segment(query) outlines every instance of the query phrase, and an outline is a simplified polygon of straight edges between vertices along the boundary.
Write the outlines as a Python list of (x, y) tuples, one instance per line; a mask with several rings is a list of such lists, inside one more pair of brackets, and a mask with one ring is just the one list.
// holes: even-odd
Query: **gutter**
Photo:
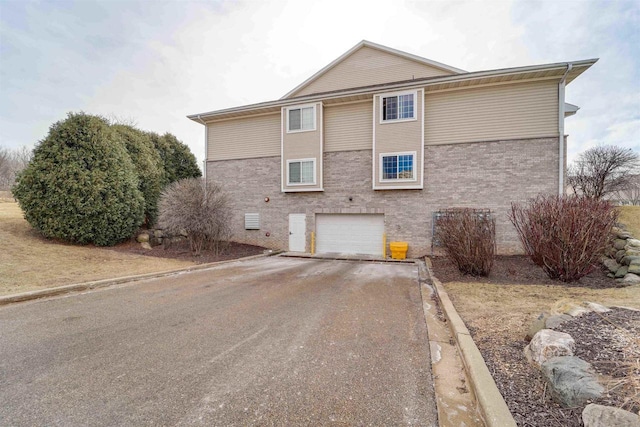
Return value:
[(205, 153), (203, 164), (203, 175), (204, 181), (206, 184), (207, 168), (208, 144), (208, 127), (207, 127), (205, 122), (201, 119), (201, 115), (199, 113), (195, 119), (196, 120), (200, 122), (200, 123), (204, 125), (205, 129), (204, 146), (205, 146), (204, 155)]
[(564, 124), (565, 104), (565, 95), (566, 77), (573, 68), (573, 63), (567, 63), (566, 66), (567, 67), (558, 85), (558, 116), (559, 146), (559, 183), (558, 194), (561, 196), (565, 194), (565, 178), (565, 158), (564, 154), (565, 150)]

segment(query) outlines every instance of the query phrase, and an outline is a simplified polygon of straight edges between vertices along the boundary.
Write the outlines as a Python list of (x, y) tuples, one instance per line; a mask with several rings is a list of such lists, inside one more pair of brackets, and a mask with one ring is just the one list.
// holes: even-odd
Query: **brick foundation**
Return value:
[[(514, 229), (508, 218), (511, 201), (522, 202), (541, 193), (556, 194), (558, 186), (558, 138), (545, 138), (431, 146), (425, 148), (424, 190), (407, 190), (373, 191), (371, 180), (371, 150), (325, 153), (323, 158), (324, 172), (324, 192), (296, 193), (281, 193), (280, 188), (280, 157), (207, 162), (207, 179), (223, 184), (232, 201), (234, 241), (285, 250), (288, 246), (288, 213), (307, 213), (307, 251), (310, 251), (310, 237), (315, 228), (315, 213), (383, 213), (385, 217), (385, 230), (388, 241), (400, 240), (409, 242), (409, 258), (431, 253), (432, 213), (440, 209), (455, 207), (489, 208), (495, 213), (498, 253), (520, 253), (521, 249)], [(260, 213), (261, 230), (244, 230), (244, 213)]]

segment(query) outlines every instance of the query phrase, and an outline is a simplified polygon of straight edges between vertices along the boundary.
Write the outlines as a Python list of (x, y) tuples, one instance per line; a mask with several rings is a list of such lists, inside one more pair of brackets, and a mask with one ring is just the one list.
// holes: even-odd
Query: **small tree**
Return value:
[(160, 156), (155, 147), (148, 133), (139, 130), (131, 126), (122, 124), (117, 124), (112, 126), (118, 136), (125, 146), (134, 166), (139, 179), (138, 189), (140, 190), (144, 198), (145, 210), (145, 221), (148, 226), (155, 224), (158, 214), (158, 203), (164, 179), (164, 173)]
[(46, 138), (38, 143), (34, 151), (33, 159), (19, 176), (12, 190), (20, 205), (28, 222), (45, 236), (80, 244), (92, 243), (102, 246), (112, 245), (130, 237), (144, 220), (144, 199), (138, 188), (138, 178), (127, 151), (105, 119), (97, 116), (70, 113), (66, 119), (52, 125)]
[(442, 212), (437, 221), (436, 230), (436, 238), (444, 249), (447, 255), (456, 265), (461, 273), (477, 276), (488, 276), (493, 266), (495, 254), (495, 222), (489, 211), (480, 211), (472, 209), (450, 209)]
[(575, 281), (588, 274), (598, 266), (601, 257), (610, 245), (611, 239), (611, 230), (617, 219), (618, 213), (614, 206), (607, 201), (581, 196), (540, 196), (526, 205), (512, 204), (510, 218), (517, 231), (524, 250), (536, 265), (540, 266), (550, 278), (568, 282)]
[(572, 187), (574, 194), (597, 199), (614, 194), (628, 187), (633, 175), (637, 173), (640, 159), (639, 154), (630, 149), (613, 146), (602, 145), (587, 150), (579, 155), (577, 159), (568, 171), (568, 184)]
[(231, 235), (229, 201), (227, 196), (218, 185), (204, 182), (202, 178), (190, 178), (177, 181), (169, 185), (162, 193), (159, 206), (159, 224), (167, 233), (175, 235), (186, 232), (191, 248), (195, 255), (200, 255), (202, 249), (212, 249), (217, 255), (225, 243), (230, 241)]

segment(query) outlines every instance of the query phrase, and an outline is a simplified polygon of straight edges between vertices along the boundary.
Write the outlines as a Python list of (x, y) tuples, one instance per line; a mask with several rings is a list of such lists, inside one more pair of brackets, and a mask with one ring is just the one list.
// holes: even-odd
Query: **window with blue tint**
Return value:
[(383, 174), (382, 180), (397, 179), (398, 177), (398, 156), (383, 156), (383, 168), (382, 166)]
[(396, 120), (398, 117), (398, 97), (394, 96), (395, 97), (387, 97), (383, 98), (383, 120)]
[(407, 95), (402, 95), (397, 98), (399, 98), (398, 119), (408, 119), (414, 117), (414, 94), (409, 94)]
[(381, 172), (382, 170), (381, 179), (383, 181), (396, 180), (415, 180), (415, 175), (414, 160), (415, 154), (411, 153), (399, 153), (397, 154), (383, 154), (381, 157)]
[(415, 119), (415, 97), (413, 93), (408, 94), (388, 96), (382, 98), (382, 121), (404, 120), (409, 119)]

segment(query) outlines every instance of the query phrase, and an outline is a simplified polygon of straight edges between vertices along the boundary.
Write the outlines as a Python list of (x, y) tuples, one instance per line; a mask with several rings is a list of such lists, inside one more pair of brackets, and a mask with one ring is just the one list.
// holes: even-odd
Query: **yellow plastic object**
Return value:
[(408, 243), (406, 242), (390, 242), (389, 246), (390, 248), (392, 259), (406, 259), (406, 255), (408, 250)]

